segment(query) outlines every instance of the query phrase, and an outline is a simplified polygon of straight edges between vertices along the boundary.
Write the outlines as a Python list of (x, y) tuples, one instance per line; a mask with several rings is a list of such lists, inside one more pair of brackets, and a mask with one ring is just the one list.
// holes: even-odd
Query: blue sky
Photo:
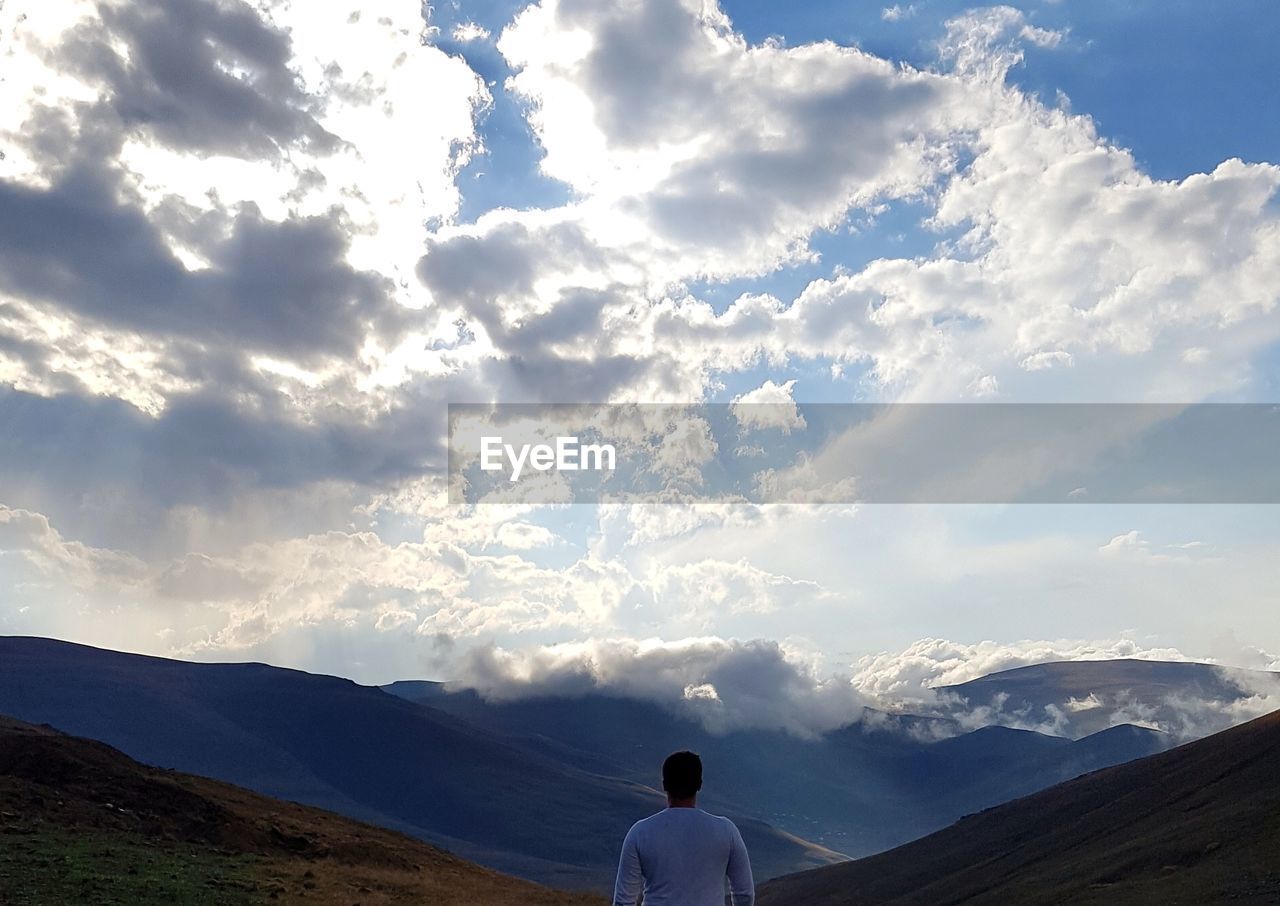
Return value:
[[(285, 4), (21, 1), (0, 8), (7, 76), (0, 88), (0, 424), (0, 629), (199, 659), (260, 659), (375, 681), (464, 671), (467, 652), (488, 650), (536, 686), (536, 663), (585, 663), (606, 684), (641, 668), (644, 645), (702, 665), (761, 641), (803, 681), (895, 690), (1055, 656), (1205, 657), (1254, 667), (1280, 664), (1276, 511), (1266, 506), (462, 507), (448, 503), (442, 443), (449, 402), (1280, 402), (1280, 124), (1274, 115), (1278, 11), (1273, 3), (791, 4), (694, 0), (497, 2), (334, 4), (305, 12)], [(700, 441), (673, 431), (660, 439), (686, 452)], [(175, 53), (190, 61), (181, 79), (162, 64)]]

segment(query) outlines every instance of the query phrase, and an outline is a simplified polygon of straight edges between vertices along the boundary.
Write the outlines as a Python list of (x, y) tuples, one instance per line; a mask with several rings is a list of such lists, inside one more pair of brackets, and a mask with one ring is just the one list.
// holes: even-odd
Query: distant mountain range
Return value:
[(880, 855), (775, 880), (759, 889), (759, 906), (926, 906), (957, 903), (1014, 906), (1021, 904), (1280, 904), (1280, 711), (1146, 759), (1096, 772), (963, 820), (935, 834)]
[(1239, 722), (1232, 708), (1258, 693), (1268, 693), (1273, 700), (1280, 699), (1280, 674), (1194, 663), (1120, 659), (1097, 661), (1054, 662), (1002, 671), (962, 684), (937, 688), (938, 695), (960, 702), (965, 713), (984, 708), (1008, 722), (1015, 721), (1027, 727), (1051, 727), (1073, 736), (1089, 735), (1120, 723), (1137, 722), (1158, 726), (1182, 740), (1209, 734)]
[[(599, 695), (490, 703), (472, 692), (447, 692), (439, 683), (405, 682), (381, 688), (259, 664), (198, 664), (112, 652), (45, 639), (0, 638), (0, 713), (106, 742), (142, 762), (212, 777), (398, 830), (500, 870), (561, 887), (602, 887), (610, 882), (620, 841), (631, 822), (661, 807), (657, 771), (665, 754), (682, 747), (701, 751), (708, 768), (704, 805), (739, 822), (761, 880), (880, 851), (944, 827), (960, 817), (1096, 769), (1162, 751), (1171, 739), (1151, 729), (1119, 725), (1077, 740), (994, 726), (931, 742), (958, 729), (944, 720), (887, 715), (806, 740), (781, 732), (743, 730), (717, 735), (650, 702)], [(1071, 666), (1072, 694), (1087, 687), (1090, 668), (1109, 676), (1105, 661)], [(1144, 668), (1168, 685), (1165, 669), (1199, 665), (1130, 666), (1139, 685)], [(998, 674), (980, 681), (982, 694), (998, 695)]]

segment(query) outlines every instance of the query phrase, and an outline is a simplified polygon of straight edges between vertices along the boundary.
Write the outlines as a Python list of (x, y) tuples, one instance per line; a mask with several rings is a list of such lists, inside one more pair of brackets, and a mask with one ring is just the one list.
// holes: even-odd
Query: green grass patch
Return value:
[(78, 832), (38, 829), (0, 834), (0, 902), (16, 906), (90, 903), (105, 906), (177, 906), (183, 904), (228, 906), (263, 902), (254, 879), (254, 860), (249, 856), (226, 854), (177, 843), (167, 843), (100, 831)]

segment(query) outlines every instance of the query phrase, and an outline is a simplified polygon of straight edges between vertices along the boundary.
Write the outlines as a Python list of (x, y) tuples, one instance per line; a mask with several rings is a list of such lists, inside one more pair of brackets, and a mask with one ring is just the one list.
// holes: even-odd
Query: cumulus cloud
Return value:
[(490, 35), (489, 30), (473, 22), (467, 22), (457, 23), (452, 32), (452, 36), (455, 41), (464, 42), (481, 41), (489, 39)]
[(1163, 550), (1153, 548), (1150, 542), (1137, 530), (1131, 530), (1113, 537), (1098, 549), (1099, 554), (1110, 559), (1124, 559), (1134, 562), (1145, 562), (1165, 565), (1178, 562), (1185, 562), (1190, 558), (1204, 556), (1210, 557), (1215, 555), (1204, 542), (1194, 541), (1172, 543), (1165, 545)]
[(1189, 659), (1175, 648), (1144, 646), (1130, 639), (1103, 641), (1024, 641), (1010, 644), (991, 641), (960, 643), (942, 639), (922, 639), (899, 652), (885, 652), (860, 658), (854, 666), (855, 685), (865, 694), (888, 700), (928, 702), (934, 698), (932, 690), (937, 687), (960, 684), (996, 672), (1039, 663), (1133, 658), (1148, 660), (1183, 661)]
[(782, 729), (805, 736), (852, 722), (860, 717), (865, 701), (845, 679), (820, 679), (801, 662), (791, 660), (777, 642), (693, 638), (677, 642), (619, 639), (566, 644), (533, 649), (509, 650), (493, 647), (475, 648), (459, 661), (456, 686), (476, 689), (488, 697), (506, 700), (548, 695), (578, 696), (595, 692), (651, 700), (676, 712), (700, 719), (712, 730), (721, 732), (744, 728)]
[(648, 578), (657, 602), (666, 612), (671, 624), (694, 623), (708, 629), (714, 620), (730, 614), (768, 613), (802, 604), (807, 600), (825, 595), (824, 589), (814, 581), (769, 573), (743, 560), (732, 562), (704, 559), (699, 561), (656, 569)]
[(779, 384), (767, 379), (760, 387), (737, 396), (731, 401), (731, 409), (736, 419), (744, 429), (775, 428), (786, 434), (806, 427), (806, 423), (795, 402), (793, 394), (796, 381), (792, 380)]
[[(37, 393), (92, 392), (118, 396), (154, 415), (171, 399), (196, 388), (216, 389), (215, 370), (236, 369), (293, 387), (292, 404), (301, 409), (324, 393), (305, 393), (328, 383), (334, 396), (358, 376), (375, 382), (403, 345), (439, 326), (402, 310), (409, 284), (399, 277), (420, 247), (424, 219), (450, 215), (459, 203), (453, 175), (476, 147), (472, 115), (487, 94), (474, 72), (419, 40), (423, 19), (413, 11), (363, 19), (359, 12), (298, 13), (284, 4), (262, 9), (238, 2), (10, 3), (0, 13), (4, 31), (13, 37), (0, 130), (8, 141), (0, 169), (5, 257), (0, 262), (0, 325), (8, 334), (0, 367), (18, 386)], [(426, 102), (417, 87), (425, 80), (438, 86)]]
[(1113, 556), (1135, 551), (1145, 551), (1149, 544), (1141, 538), (1141, 533), (1136, 530), (1132, 530), (1121, 535), (1117, 535), (1099, 548), (1099, 552), (1105, 555)]
[[(1164, 182), (1145, 175), (1128, 152), (1099, 136), (1090, 118), (1046, 107), (1003, 81), (1025, 42), (1052, 47), (1062, 36), (1034, 27), (1015, 9), (1000, 7), (953, 19), (942, 45), (947, 71), (912, 72), (828, 43), (794, 48), (745, 44), (716, 7), (670, 1), (617, 8), (550, 2), (529, 7), (498, 43), (517, 72), (512, 85), (532, 103), (546, 172), (574, 186), (583, 199), (552, 217), (509, 212), (438, 242), (421, 264), (428, 278), (460, 248), (474, 260), (508, 260), (503, 247), (511, 231), (534, 231), (547, 243), (574, 232), (574, 263), (594, 256), (594, 278), (615, 287), (597, 316), (609, 342), (590, 358), (625, 356), (633, 387), (660, 395), (678, 380), (696, 394), (718, 373), (801, 359), (865, 366), (884, 390), (927, 398), (961, 398), (969, 387), (1027, 398), (1088, 398), (1107, 372), (1123, 371), (1131, 398), (1191, 399), (1241, 380), (1240, 343), (1255, 351), (1279, 338), (1265, 316), (1275, 306), (1274, 199), (1280, 173), (1274, 166), (1227, 161), (1210, 173)], [(792, 301), (747, 293), (722, 310), (668, 286), (691, 276), (741, 276), (804, 258), (813, 231), (840, 221), (851, 208), (922, 196), (934, 210), (928, 224), (952, 236), (920, 259), (884, 259), (813, 282)], [(524, 275), (501, 308), (532, 323), (571, 303), (564, 292), (585, 277), (556, 258), (532, 272), (522, 252)], [(440, 301), (469, 298), (470, 289), (432, 287)], [(1194, 334), (1197, 368), (1185, 368), (1186, 339)], [(641, 65), (660, 45), (664, 65)], [(500, 324), (494, 342), (503, 349), (510, 328)]]
[(969, 699), (947, 689), (996, 672), (1043, 663), (1127, 659), (1187, 663), (1195, 661), (1176, 648), (1144, 646), (1131, 639), (1096, 641), (1025, 641), (1006, 645), (989, 641), (966, 645), (939, 639), (925, 639), (902, 651), (863, 657), (856, 663), (852, 680), (862, 694), (900, 702), (900, 708), (946, 717), (965, 729), (994, 724), (1071, 737), (1082, 736), (1108, 726), (1131, 724), (1159, 730), (1180, 741), (1197, 738), (1280, 708), (1280, 674), (1244, 669), (1229, 664), (1214, 668), (1205, 677), (1188, 678), (1183, 687), (1166, 681), (1134, 681), (1135, 685), (1115, 687), (1111, 680), (1079, 697), (1046, 689), (1046, 701), (1021, 701), (1014, 687), (994, 696)]
[(93, 592), (112, 584), (129, 587), (139, 583), (145, 575), (146, 565), (140, 559), (114, 551), (95, 548), (63, 537), (42, 514), (0, 505), (0, 550), (16, 553), (46, 576), (54, 577), (76, 592)]
[(218, 345), (237, 344), (246, 351), (269, 353), (307, 363), (315, 353), (354, 358), (367, 331), (376, 331), (393, 343), (404, 321), (390, 302), (382, 276), (354, 270), (345, 261), (347, 237), (338, 217), (301, 218), (277, 224), (263, 219), (254, 206), (208, 224), (210, 239), (196, 246), (209, 265), (193, 273), (168, 248), (160, 228), (135, 206), (118, 204), (119, 175), (101, 171), (86, 162), (67, 171), (47, 190), (0, 183), (0, 289), (20, 299), (49, 304), (98, 326), (143, 332), (180, 344), (185, 340)]
[(66, 539), (40, 514), (0, 506), (0, 550), (11, 551), (29, 574), (27, 598), (53, 609), (27, 612), (20, 626), (26, 633), (83, 636), (84, 627), (69, 627), (59, 603), (74, 595), (92, 595), (93, 607), (81, 616), (86, 627), (112, 615), (120, 632), (146, 635), (156, 625), (169, 625), (162, 647), (148, 649), (180, 656), (235, 656), (251, 650), (269, 650), (275, 641), (297, 636), (299, 632), (346, 626), (357, 635), (407, 627), (422, 640), (444, 633), (460, 638), (553, 631), (586, 634), (611, 625), (617, 610), (639, 585), (622, 564), (582, 556), (564, 570), (540, 565), (523, 555), (554, 540), (543, 527), (521, 521), (518, 512), (487, 509), (475, 517), (433, 521), (418, 541), (386, 542), (374, 531), (333, 530), (247, 543), (215, 555), (192, 552), (146, 559)]
[(675, 538), (686, 537), (702, 529), (727, 526), (765, 528), (779, 514), (779, 508), (774, 505), (701, 503), (678, 503), (642, 504), (603, 504), (598, 507), (601, 536), (599, 543), (602, 547), (614, 541), (626, 547), (644, 546)]
[(652, 268), (665, 256), (667, 272), (718, 275), (764, 270), (804, 254), (804, 240), (813, 229), (833, 223), (854, 203), (923, 185), (937, 170), (940, 163), (923, 159), (913, 141), (940, 126), (938, 113), (952, 88), (945, 80), (900, 69), (863, 52), (826, 43), (791, 49), (769, 44), (748, 46), (717, 5), (679, 0), (616, 6), (551, 0), (527, 8), (504, 32), (497, 45), (516, 72), (511, 85), (535, 106), (530, 117), (545, 151), (542, 169), (595, 199), (611, 202), (612, 233), (622, 238), (640, 228), (658, 248), (646, 252)]
[(265, 22), (254, 8), (244, 3), (213, 4), (196, 0), (145, 0), (139, 3), (101, 5), (99, 22), (81, 20), (65, 35), (55, 51), (57, 66), (85, 78), (108, 95), (124, 129), (144, 129), (166, 146), (240, 156), (277, 156), (286, 146), (297, 143), (320, 150), (330, 150), (339, 139), (322, 127), (313, 114), (320, 100), (307, 94), (288, 65), (292, 54), (289, 35)]

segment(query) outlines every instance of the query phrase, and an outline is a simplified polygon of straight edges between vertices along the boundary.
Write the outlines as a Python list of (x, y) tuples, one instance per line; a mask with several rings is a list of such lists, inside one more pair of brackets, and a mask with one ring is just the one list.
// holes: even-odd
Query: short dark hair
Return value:
[(702, 788), (702, 761), (696, 753), (689, 751), (679, 751), (668, 756), (662, 765), (662, 780), (664, 790), (672, 797), (678, 799), (686, 799), (694, 796)]

